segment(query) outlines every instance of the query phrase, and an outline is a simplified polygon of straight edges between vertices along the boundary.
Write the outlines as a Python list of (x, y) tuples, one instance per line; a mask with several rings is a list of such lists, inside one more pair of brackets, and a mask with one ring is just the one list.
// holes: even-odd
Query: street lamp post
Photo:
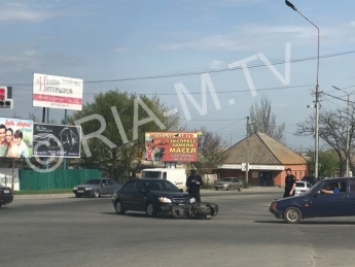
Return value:
[(334, 89), (339, 90), (347, 95), (347, 115), (348, 119), (347, 128), (346, 153), (346, 177), (350, 176), (349, 175), (349, 163), (350, 141), (349, 132), (350, 114), (350, 93), (348, 93), (340, 88), (336, 87), (337, 86), (332, 86)]
[(319, 70), (320, 48), (320, 31), (317, 25), (316, 25), (309, 19), (296, 8), (290, 1), (286, 0), (285, 1), (286, 5), (293, 9), (295, 11), (299, 14), (317, 29), (317, 38), (318, 36), (317, 43), (317, 70), (316, 79), (315, 106), (316, 111), (315, 118), (315, 173), (314, 175), (317, 179), (318, 175), (318, 171), (319, 145), (319, 98), (320, 94), (319, 89)]

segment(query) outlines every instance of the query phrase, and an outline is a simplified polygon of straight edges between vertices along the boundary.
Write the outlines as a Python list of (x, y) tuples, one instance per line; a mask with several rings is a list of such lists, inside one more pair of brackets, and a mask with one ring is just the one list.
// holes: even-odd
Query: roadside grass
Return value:
[(13, 191), (13, 194), (16, 195), (27, 195), (44, 194), (59, 194), (68, 193), (72, 193), (72, 189), (49, 189), (47, 190), (29, 190)]

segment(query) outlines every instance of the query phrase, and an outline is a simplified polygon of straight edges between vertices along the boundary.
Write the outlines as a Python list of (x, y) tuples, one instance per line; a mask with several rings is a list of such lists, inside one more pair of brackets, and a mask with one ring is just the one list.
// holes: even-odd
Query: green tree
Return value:
[(107, 175), (119, 180), (119, 178), (127, 177), (130, 171), (137, 169), (140, 163), (144, 149), (145, 132), (152, 131), (157, 131), (180, 130), (180, 119), (178, 115), (174, 115), (165, 117), (164, 112), (171, 109), (161, 103), (158, 97), (149, 98), (145, 96), (138, 96), (129, 94), (125, 92), (109, 91), (95, 96), (94, 102), (84, 105), (82, 110), (74, 113), (68, 120), (69, 124), (80, 124), (84, 136), (94, 133), (100, 134), (102, 137), (88, 138), (87, 142), (90, 154), (85, 147), (84, 141), (82, 148), (80, 165), (84, 167), (94, 167), (102, 169)]
[(253, 104), (250, 110), (250, 115), (251, 123), (253, 126), (253, 133), (259, 132), (264, 133), (276, 140), (280, 142), (283, 141), (283, 132), (285, 128), (285, 123), (280, 124), (282, 125), (277, 125), (276, 120), (276, 115), (272, 114), (271, 107), (271, 102), (265, 97), (263, 97), (260, 102), (260, 106), (258, 103)]
[[(322, 177), (334, 177), (337, 170), (338, 170), (339, 166), (339, 159), (336, 151), (332, 149), (330, 149), (323, 151), (319, 151), (319, 176)], [(308, 159), (307, 161), (308, 163), (308, 168), (310, 174), (314, 173), (314, 169), (315, 165), (314, 160), (314, 151), (308, 151), (307, 155)]]

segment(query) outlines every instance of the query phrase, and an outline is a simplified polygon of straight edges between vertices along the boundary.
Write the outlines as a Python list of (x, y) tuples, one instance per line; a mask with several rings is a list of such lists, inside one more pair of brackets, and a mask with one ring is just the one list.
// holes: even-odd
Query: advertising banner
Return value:
[(40, 157), (48, 157), (71, 158), (80, 158), (80, 134), (81, 130), (79, 126), (52, 125), (46, 124), (42, 124), (34, 123), (33, 148), (33, 155)]
[(53, 108), (76, 110), (82, 110), (83, 88), (83, 80), (74, 78), (67, 77), (55, 76), (43, 74), (34, 73), (33, 82), (33, 106)]
[(145, 160), (152, 161), (175, 162), (198, 162), (198, 133), (194, 132), (147, 132), (145, 135)]
[(29, 120), (16, 119), (10, 118), (0, 118), (0, 157), (15, 158), (32, 158), (33, 142), (33, 121)]

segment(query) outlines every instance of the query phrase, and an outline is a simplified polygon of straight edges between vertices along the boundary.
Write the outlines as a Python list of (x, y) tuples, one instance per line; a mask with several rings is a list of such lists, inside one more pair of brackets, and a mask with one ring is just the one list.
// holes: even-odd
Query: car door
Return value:
[(115, 192), (114, 191), (117, 187), (116, 188), (117, 183), (112, 179), (107, 179), (108, 187), (107, 194), (111, 195)]
[[(315, 217), (343, 216), (349, 215), (349, 202), (348, 193), (346, 190), (346, 186), (347, 182), (346, 179), (337, 179), (336, 183), (337, 182), (340, 186), (341, 192), (337, 193), (327, 194), (321, 194), (320, 190), (313, 195), (308, 207), (308, 212), (310, 216)], [(320, 189), (326, 185), (329, 182), (325, 180), (319, 188)], [(345, 184), (345, 189), (343, 188)]]
[(134, 193), (135, 179), (131, 179), (133, 180), (128, 181), (121, 189), (119, 192), (119, 198), (124, 208), (128, 210), (134, 210), (134, 201), (133, 203)]
[(232, 189), (236, 189), (237, 187), (237, 182), (236, 178), (231, 178), (231, 182), (230, 187)]
[(139, 179), (137, 179), (134, 189), (135, 199), (135, 209), (138, 211), (145, 211), (146, 199), (146, 189), (143, 181)]
[(348, 182), (348, 194), (349, 206), (349, 210), (351, 214), (349, 215), (355, 215), (355, 179), (349, 179)]

